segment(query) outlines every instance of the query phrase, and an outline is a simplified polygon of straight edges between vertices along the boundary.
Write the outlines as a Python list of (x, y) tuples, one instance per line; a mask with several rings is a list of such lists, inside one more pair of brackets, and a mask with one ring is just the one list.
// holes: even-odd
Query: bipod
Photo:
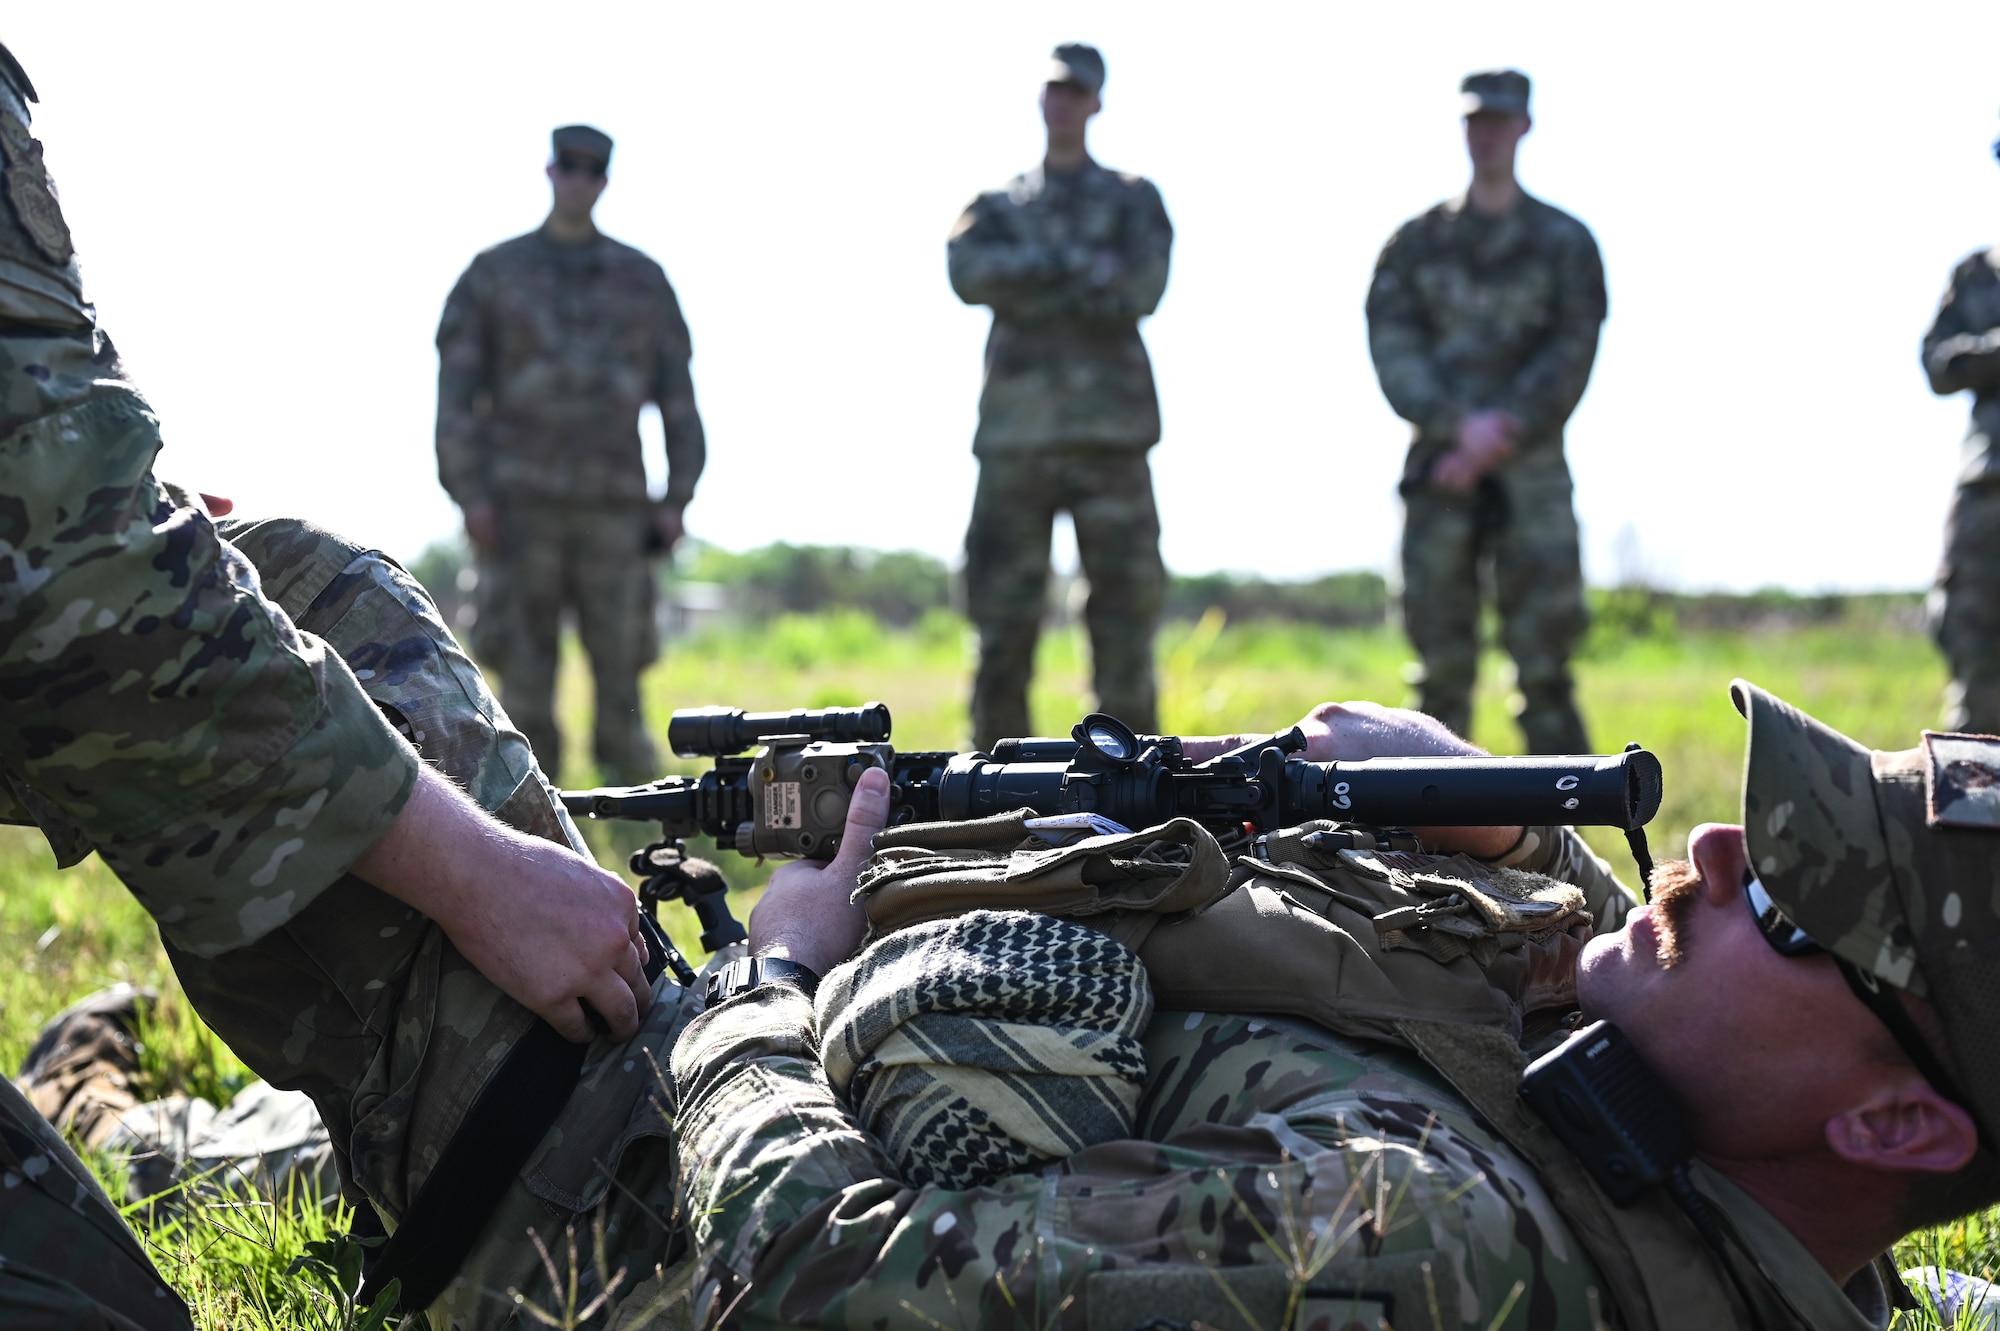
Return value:
[[(701, 945), (710, 954), (734, 943), (747, 941), (747, 933), (729, 910), (726, 899), (728, 884), (718, 868), (708, 861), (687, 856), (683, 840), (670, 838), (650, 844), (632, 855), (629, 868), (641, 879), (639, 897), (642, 908), (658, 924), (658, 904), (664, 900), (677, 900), (693, 909), (702, 927)], [(696, 975), (684, 957), (669, 944), (669, 964), (684, 986), (692, 984)]]

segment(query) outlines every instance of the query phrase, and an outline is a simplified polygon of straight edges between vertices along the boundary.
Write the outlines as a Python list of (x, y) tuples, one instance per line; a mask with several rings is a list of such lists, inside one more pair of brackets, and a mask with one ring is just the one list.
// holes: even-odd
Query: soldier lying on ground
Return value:
[[(1750, 727), (1741, 826), (1702, 825), (1622, 931), (1592, 935), (1580, 894), (1548, 879), (1497, 874), (1470, 859), (1319, 850), (1303, 836), (1276, 836), (1224, 881), (1191, 888), (1203, 857), (1152, 854), (1177, 834), (1169, 823), (1144, 855), (1095, 857), (1080, 880), (1108, 885), (1076, 915), (1098, 941), (1048, 947), (1036, 930), (1082, 926), (1002, 909), (1023, 881), (935, 827), (884, 833), (872, 862), (865, 848), (888, 807), (882, 778), (863, 777), (838, 859), (780, 869), (750, 921), (751, 947), (774, 971), (730, 986), (688, 1028), (673, 1052), (679, 1141), (708, 1296), (749, 1322), (1107, 1327), (1331, 1325), (1597, 1327), (1885, 1327), (1901, 1287), (1879, 1257), (1902, 1235), (2000, 1199), (1991, 1135), (2000, 1120), (1993, 857), (2000, 844), (2000, 741), (1933, 736), (1907, 753), (1872, 753), (1740, 681), (1733, 694)], [(1614, 1021), (1676, 1097), (1695, 1145), (1690, 1211), (1655, 1193), (1615, 1208), (1516, 1091), (1528, 1056), (1563, 1044), (1580, 1014)], [(1088, 1080), (1125, 1106), (1131, 1129), (1033, 1169), (995, 1176), (930, 1144), (966, 1140), (1017, 1147), (1046, 1125), (1016, 1111), (1046, 1085), (1053, 1104)], [(1315, 758), (1461, 748), (1451, 736), (1411, 714), (1353, 705), (1316, 711)], [(1166, 864), (1183, 866), (1163, 896), (1206, 908), (1150, 921), (1116, 908)], [(1429, 835), (1433, 848), (1520, 849), (1546, 829)], [(1040, 1079), (1001, 1048), (1090, 1052)], [(1133, 1022), (1147, 1001), (1105, 993), (1107, 975), (1148, 977), (1160, 1011)], [(1136, 1034), (1145, 1070), (1113, 1069), (1105, 1050)], [(807, 993), (875, 929), (929, 917), (885, 938)], [(1542, 866), (1588, 881), (1591, 862), (1542, 850)], [(1007, 953), (1009, 918), (1054, 961)], [(1133, 941), (1142, 969), (1106, 957), (1104, 935)], [(1034, 976), (1068, 987), (1023, 1017)]]

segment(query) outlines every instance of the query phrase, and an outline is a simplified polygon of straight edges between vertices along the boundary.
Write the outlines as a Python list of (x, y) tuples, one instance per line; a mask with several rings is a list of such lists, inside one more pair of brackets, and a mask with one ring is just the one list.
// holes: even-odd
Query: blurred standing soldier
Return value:
[(1144, 733), (1158, 729), (1151, 646), (1166, 587), (1147, 452), (1161, 437), (1152, 369), (1136, 325), (1156, 308), (1167, 283), (1172, 230), (1157, 189), (1144, 178), (1103, 168), (1090, 157), (1085, 143), (1088, 120), (1100, 110), (1106, 64), (1094, 46), (1058, 45), (1040, 101), (1048, 142), (1043, 164), (974, 199), (953, 228), (948, 245), (950, 280), (961, 300), (994, 309), (974, 451), (982, 467), (966, 542), (967, 607), (980, 635), (980, 651), (971, 707), (975, 744), (987, 749), (999, 738), (1031, 734), (1027, 696), (1045, 598), (1052, 524), (1057, 510), (1069, 510), (1090, 594), (1086, 608), (1097, 705)]
[(1398, 229), (1380, 255), (1367, 303), (1371, 351), (1383, 393), (1414, 431), (1400, 487), (1407, 509), (1402, 549), (1404, 625), (1422, 663), (1420, 707), (1462, 735), (1468, 733), (1479, 652), (1480, 579), (1490, 567), (1503, 643), (1517, 664), (1520, 724), (1532, 753), (1588, 753), (1591, 747), (1573, 698), (1568, 656), (1587, 623), (1570, 477), (1563, 454), (1563, 426), (1585, 391), (1607, 307), (1598, 247), (1584, 224), (1522, 191), (1514, 175), (1517, 143), (1530, 128), (1528, 78), (1515, 70), (1471, 74), (1463, 82), (1466, 141), (1474, 172), (1468, 193), (1435, 206)]
[[(595, 681), (594, 753), (608, 779), (639, 782), (657, 776), (655, 753), (641, 716), (637, 676), (658, 653), (649, 554), (669, 553), (683, 532), (683, 513), (705, 462), (705, 443), (689, 371), (691, 341), (674, 292), (658, 263), (597, 231), (591, 213), (606, 184), (612, 140), (596, 128), (573, 124), (553, 131), (552, 210), (541, 228), (480, 253), (449, 296), (437, 334), (440, 362), (437, 446), (441, 484), (461, 507), (478, 561), (480, 596), (475, 646), (501, 676), (504, 703), (552, 778), (562, 758), (553, 700), (563, 608), (573, 607)], [(669, 477), (665, 497), (649, 501), (638, 427), (639, 412), (649, 400), (662, 412)]]
[(1947, 692), (1944, 728), (1954, 731), (2000, 734), (2000, 247), (1970, 255), (1958, 265), (1922, 349), (1931, 389), (1942, 396), (1970, 389), (1974, 394), (1970, 428), (1964, 441), (1957, 489), (1947, 521), (1945, 551), (1930, 605), (1932, 629), (1949, 663), (1952, 678)]

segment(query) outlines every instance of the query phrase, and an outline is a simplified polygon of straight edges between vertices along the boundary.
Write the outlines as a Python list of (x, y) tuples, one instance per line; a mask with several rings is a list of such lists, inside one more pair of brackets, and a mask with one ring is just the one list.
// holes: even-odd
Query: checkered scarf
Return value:
[(826, 977), (816, 1004), (824, 1070), (867, 1129), (879, 1138), (907, 1182), (967, 1188), (1131, 1133), (1146, 1064), (1140, 1037), (1154, 1010), (1150, 986), (1139, 958), (1117, 941), (1085, 926), (1030, 912), (982, 910), (893, 932)]

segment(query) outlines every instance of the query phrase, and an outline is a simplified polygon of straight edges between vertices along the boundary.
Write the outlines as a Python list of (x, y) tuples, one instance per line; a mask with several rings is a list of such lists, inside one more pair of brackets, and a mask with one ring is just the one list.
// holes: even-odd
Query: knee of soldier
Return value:
[(1477, 656), (1475, 651), (1446, 650), (1433, 653), (1423, 653), (1420, 660), (1406, 669), (1405, 674), (1407, 681), (1431, 694), (1469, 692), (1477, 678)]
[(1528, 702), (1558, 701), (1569, 697), (1573, 691), (1573, 680), (1565, 661), (1537, 661), (1529, 668), (1523, 668), (1517, 663), (1516, 689)]

